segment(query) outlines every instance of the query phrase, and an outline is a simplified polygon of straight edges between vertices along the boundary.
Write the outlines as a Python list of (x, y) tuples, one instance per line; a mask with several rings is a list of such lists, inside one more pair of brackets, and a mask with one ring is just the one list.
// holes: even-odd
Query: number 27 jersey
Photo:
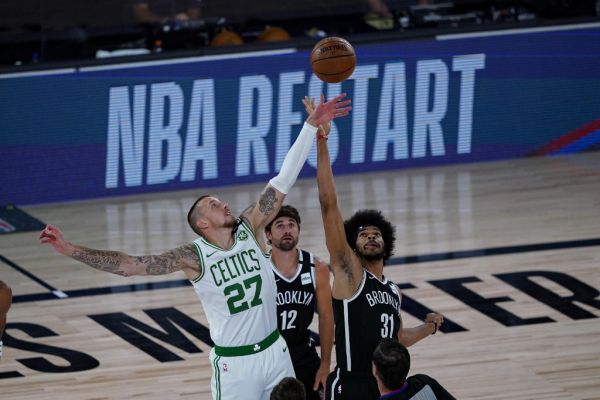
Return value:
[(235, 347), (260, 342), (277, 329), (276, 302), (277, 290), (272, 270), (270, 257), (263, 253), (248, 222), (243, 220), (234, 234), (234, 243), (230, 249), (223, 249), (200, 237), (194, 241), (201, 263), (201, 274), (191, 282), (202, 303), (209, 325), (211, 338), (216, 345), (224, 347)]

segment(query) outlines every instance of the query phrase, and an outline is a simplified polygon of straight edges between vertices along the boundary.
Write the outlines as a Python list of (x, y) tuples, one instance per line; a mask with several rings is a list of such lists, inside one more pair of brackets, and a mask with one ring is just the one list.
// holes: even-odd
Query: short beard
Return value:
[(297, 245), (298, 244), (298, 240), (293, 240), (290, 242), (286, 241), (286, 242), (281, 241), (277, 244), (273, 244), (276, 248), (282, 251), (290, 251), (294, 249)]
[(225, 222), (224, 227), (229, 228), (233, 228), (237, 225), (237, 221), (238, 220), (234, 219), (233, 220)]
[(372, 261), (376, 261), (383, 260), (385, 251), (381, 251), (380, 253), (374, 254), (366, 254), (361, 251), (357, 249), (356, 251), (359, 256), (365, 260), (370, 262)]

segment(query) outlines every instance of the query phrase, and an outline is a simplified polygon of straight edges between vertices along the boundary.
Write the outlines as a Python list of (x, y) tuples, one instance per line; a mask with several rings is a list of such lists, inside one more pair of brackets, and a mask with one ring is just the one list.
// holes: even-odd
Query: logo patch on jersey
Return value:
[(240, 231), (237, 235), (238, 240), (243, 241), (247, 240), (248, 239), (248, 235), (247, 232), (243, 231)]
[(206, 255), (207, 258), (211, 257), (213, 255), (218, 252), (218, 251), (218, 250), (211, 253)]
[(225, 362), (222, 366), (224, 372), (228, 372), (228, 367), (226, 363)]
[(255, 344), (253, 348), (253, 351), (257, 352), (261, 350), (261, 347), (257, 344)]
[(308, 272), (306, 273), (302, 273), (301, 276), (301, 283), (304, 285), (311, 284), (312, 282), (311, 274)]

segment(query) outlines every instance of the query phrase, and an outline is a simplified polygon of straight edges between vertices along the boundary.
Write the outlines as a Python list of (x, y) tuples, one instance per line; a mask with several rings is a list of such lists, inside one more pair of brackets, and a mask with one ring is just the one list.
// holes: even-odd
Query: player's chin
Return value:
[(382, 249), (376, 248), (377, 249), (372, 248), (370, 249), (365, 249), (359, 253), (365, 259), (369, 261), (374, 261), (378, 260), (383, 259), (384, 255), (384, 253)]

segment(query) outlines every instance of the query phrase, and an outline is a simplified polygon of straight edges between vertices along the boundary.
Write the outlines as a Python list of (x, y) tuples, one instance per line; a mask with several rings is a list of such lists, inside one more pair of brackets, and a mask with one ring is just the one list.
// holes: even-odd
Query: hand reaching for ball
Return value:
[[(330, 132), (331, 126), (331, 121), (323, 124), (318, 127), (317, 136), (317, 140), (327, 140)], [(314, 98), (310, 99), (306, 95), (302, 101), (309, 116), (316, 108), (315, 100)]]

